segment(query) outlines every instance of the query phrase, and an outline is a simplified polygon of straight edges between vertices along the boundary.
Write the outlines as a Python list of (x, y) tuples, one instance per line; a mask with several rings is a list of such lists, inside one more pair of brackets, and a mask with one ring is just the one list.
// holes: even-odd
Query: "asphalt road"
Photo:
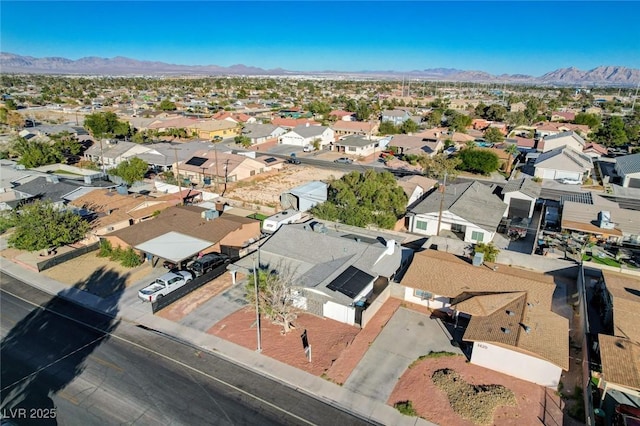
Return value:
[(17, 424), (60, 425), (162, 424), (181, 425), (302, 425), (307, 424), (330, 425), (359, 425), (367, 422), (295, 390), (168, 336), (99, 314), (42, 292), (4, 274), (0, 274), (0, 289), (1, 375), (2, 415)]

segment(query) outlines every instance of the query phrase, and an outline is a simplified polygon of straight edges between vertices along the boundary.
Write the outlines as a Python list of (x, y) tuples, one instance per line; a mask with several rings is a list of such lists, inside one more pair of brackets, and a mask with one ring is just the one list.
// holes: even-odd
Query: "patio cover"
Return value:
[(141, 251), (163, 259), (178, 263), (197, 254), (201, 251), (211, 246), (214, 243), (196, 238), (178, 232), (172, 231), (135, 246), (135, 248)]

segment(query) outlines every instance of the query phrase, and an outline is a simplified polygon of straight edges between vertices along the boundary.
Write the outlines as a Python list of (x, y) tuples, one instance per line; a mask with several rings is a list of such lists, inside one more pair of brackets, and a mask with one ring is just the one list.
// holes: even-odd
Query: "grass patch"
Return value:
[(592, 256), (588, 255), (584, 254), (586, 255), (583, 255), (583, 260), (614, 267), (620, 267), (620, 263), (618, 262), (614, 259), (608, 257), (602, 258), (596, 256)]
[(270, 216), (258, 213), (255, 213), (248, 216), (246, 217), (253, 219), (259, 220), (262, 221)]
[(409, 416), (417, 416), (417, 412), (416, 411), (413, 407), (411, 401), (407, 400), (408, 401), (400, 401), (395, 403), (394, 406), (401, 414)]
[(493, 416), (495, 408), (499, 406), (515, 406), (517, 403), (513, 392), (501, 385), (473, 385), (462, 379), (458, 373), (450, 369), (442, 369), (434, 372), (431, 379), (435, 385), (446, 393), (450, 404), (455, 413), (468, 420), (474, 423), (482, 425), (487, 425), (493, 423)]
[(459, 355), (458, 354), (450, 352), (444, 351), (430, 351), (428, 354), (419, 356), (416, 360), (411, 363), (408, 368), (412, 368), (416, 365), (421, 361), (425, 359), (436, 358), (455, 356)]

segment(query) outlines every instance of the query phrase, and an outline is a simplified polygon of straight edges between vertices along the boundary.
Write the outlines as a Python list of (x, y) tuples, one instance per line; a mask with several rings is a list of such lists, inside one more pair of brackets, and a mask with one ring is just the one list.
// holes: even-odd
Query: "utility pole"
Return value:
[[(258, 269), (256, 265), (256, 254), (254, 254), (253, 259), (253, 269), (255, 292), (255, 297), (256, 301), (255, 305), (256, 309), (256, 317), (257, 339), (257, 352), (261, 352), (261, 332), (260, 321), (259, 304), (258, 279)], [(258, 245), (257, 253), (259, 253), (259, 247)]]
[(175, 148), (169, 148), (173, 150), (174, 150), (176, 167), (176, 179), (178, 184), (179, 192), (178, 191), (179, 197), (179, 205), (182, 205), (183, 203), (182, 191), (180, 179), (179, 164), (177, 153), (178, 150), (181, 150), (178, 148), (173, 147)]
[(219, 178), (218, 163), (217, 148), (216, 150), (214, 145), (214, 152), (215, 172), (215, 179), (216, 183), (215, 186), (216, 194), (219, 194)]
[(635, 109), (635, 105), (638, 94), (638, 89), (640, 88), (640, 84), (639, 82), (637, 86), (632, 104), (631, 111), (632, 115)]
[(440, 200), (439, 213), (437, 227), (437, 231), (436, 236), (439, 236), (441, 228), (442, 215), (443, 211), (443, 207), (445, 195), (446, 188), (447, 172), (445, 171), (444, 177), (444, 181), (442, 187), (441, 196)]

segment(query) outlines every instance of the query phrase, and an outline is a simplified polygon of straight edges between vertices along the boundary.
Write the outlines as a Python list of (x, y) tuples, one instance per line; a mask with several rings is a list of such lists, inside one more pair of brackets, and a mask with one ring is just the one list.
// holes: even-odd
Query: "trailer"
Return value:
[(298, 211), (294, 209), (289, 209), (278, 213), (263, 220), (262, 231), (265, 233), (272, 233), (276, 231), (282, 225), (291, 223), (296, 222), (302, 219), (302, 212)]

